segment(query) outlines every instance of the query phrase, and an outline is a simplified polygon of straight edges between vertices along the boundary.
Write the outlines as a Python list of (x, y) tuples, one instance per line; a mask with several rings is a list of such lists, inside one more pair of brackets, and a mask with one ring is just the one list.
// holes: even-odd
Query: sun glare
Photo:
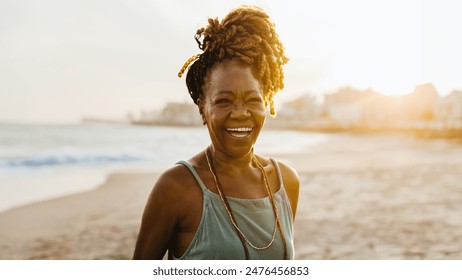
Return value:
[[(325, 64), (329, 66), (327, 73), (323, 79), (323, 88), (332, 88), (332, 86), (347, 85), (360, 88), (371, 88), (386, 95), (408, 94), (414, 89), (415, 85), (423, 83), (423, 32), (422, 15), (423, 9), (421, 1), (399, 1), (376, 2), (372, 3), (368, 1), (350, 1), (346, 2), (336, 2), (337, 7), (333, 10), (331, 5), (307, 2), (299, 10), (308, 11), (312, 10), (311, 5), (316, 5), (316, 11), (325, 11), (310, 18), (310, 22), (305, 22), (303, 30), (304, 36), (300, 36), (300, 30), (290, 26), (292, 30), (282, 30), (282, 35), (287, 37), (286, 47), (294, 60), (305, 59), (307, 64), (310, 57), (309, 52), (314, 50), (326, 58)], [(282, 19), (282, 27), (287, 26)]]

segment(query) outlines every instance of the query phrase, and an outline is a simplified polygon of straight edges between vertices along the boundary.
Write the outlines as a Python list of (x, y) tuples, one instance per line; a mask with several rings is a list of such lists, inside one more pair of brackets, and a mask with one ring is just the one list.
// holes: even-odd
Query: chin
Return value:
[(235, 158), (239, 158), (244, 157), (252, 153), (253, 151), (253, 145), (250, 147), (233, 147), (226, 149), (228, 156)]

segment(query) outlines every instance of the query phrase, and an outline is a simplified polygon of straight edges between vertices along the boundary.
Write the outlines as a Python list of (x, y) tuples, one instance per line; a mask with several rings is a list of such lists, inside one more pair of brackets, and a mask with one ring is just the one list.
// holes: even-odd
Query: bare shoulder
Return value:
[[(282, 174), (282, 177), (284, 185), (286, 189), (290, 188), (297, 189), (298, 191), (299, 181), (299, 177), (297, 173), (293, 168), (286, 164), (278, 160), (275, 160), (277, 163)], [(271, 159), (256, 155), (257, 159), (265, 166), (273, 166)]]
[(153, 188), (153, 192), (165, 195), (171, 196), (171, 195), (175, 196), (179, 192), (187, 191), (186, 187), (187, 187), (190, 180), (190, 173), (188, 169), (183, 165), (178, 164), (170, 168), (161, 174), (157, 180)]
[(295, 169), (286, 164), (282, 162), (278, 161), (278, 164), (280, 168), (282, 174), (282, 178), (284, 186), (285, 189), (292, 207), (293, 214), (294, 218), (296, 213), (298, 203), (299, 191), (300, 186), (300, 182), (298, 174)]
[(183, 165), (176, 165), (161, 174), (154, 185), (145, 207), (143, 215), (140, 229), (134, 254), (134, 259), (161, 259), (164, 255), (167, 249), (171, 248), (179, 226), (187, 213), (185, 209), (193, 194), (196, 188), (192, 187), (190, 181), (192, 177), (187, 174), (189, 171)]
[(199, 190), (195, 185), (195, 181), (189, 170), (181, 163), (170, 168), (161, 174), (154, 185), (150, 196), (149, 196), (145, 211), (151, 206), (154, 201), (157, 205), (161, 205), (165, 208), (171, 208), (173, 212), (184, 209), (183, 205), (190, 197), (191, 192), (196, 192)]
[(284, 182), (285, 187), (288, 188), (299, 188), (299, 176), (295, 169), (286, 164), (282, 162), (278, 161), (279, 166), (281, 171)]
[[(283, 184), (289, 200), (292, 210), (293, 217), (295, 217), (296, 212), (298, 203), (299, 191), (300, 184), (298, 175), (295, 169), (284, 163), (280, 161), (276, 160), (277, 163), (281, 172)], [(273, 166), (271, 159), (264, 157), (256, 155), (257, 158), (265, 167), (272, 168), (269, 166)]]

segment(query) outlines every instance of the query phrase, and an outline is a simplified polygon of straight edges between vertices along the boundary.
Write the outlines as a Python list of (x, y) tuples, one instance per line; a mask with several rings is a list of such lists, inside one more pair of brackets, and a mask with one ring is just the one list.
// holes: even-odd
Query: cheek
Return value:
[(266, 111), (263, 105), (261, 108), (256, 108), (252, 110), (250, 110), (252, 116), (256, 123), (260, 125), (261, 127), (265, 123), (266, 117)]
[(209, 114), (210, 118), (215, 120), (218, 121), (223, 118), (228, 114), (230, 110), (228, 109), (212, 107), (211, 109), (210, 107)]
[(266, 109), (263, 103), (262, 104), (254, 106), (254, 107), (250, 109), (251, 112), (256, 115), (262, 116), (266, 116)]

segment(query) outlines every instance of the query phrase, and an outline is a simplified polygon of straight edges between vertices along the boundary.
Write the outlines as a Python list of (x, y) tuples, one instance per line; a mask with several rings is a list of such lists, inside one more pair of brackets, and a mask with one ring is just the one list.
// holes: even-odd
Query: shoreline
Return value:
[[(14, 204), (10, 203), (12, 205), (5, 208), (0, 208), (0, 215), (4, 213), (28, 206), (42, 203), (72, 196), (86, 193), (94, 191), (101, 187), (108, 184), (108, 181), (112, 181), (111, 177), (120, 174), (154, 174), (161, 173), (163, 169), (158, 167), (150, 167), (148, 165), (144, 166), (119, 168), (113, 168), (106, 170), (103, 169), (89, 172), (86, 170), (70, 171), (65, 171), (56, 178), (47, 181), (47, 183), (53, 183), (57, 185), (63, 182), (63, 178), (71, 179), (72, 183), (70, 183), (71, 187), (64, 191), (57, 192), (49, 189), (43, 194), (34, 197), (27, 200), (23, 200)], [(80, 179), (83, 174), (84, 179)], [(41, 182), (42, 186), (45, 183)]]
[[(19, 207), (0, 213), (0, 259), (76, 259), (127, 259), (134, 247), (133, 241), (137, 234), (137, 225), (141, 217), (145, 201), (158, 175), (157, 173), (139, 172), (117, 172), (109, 174), (105, 182), (93, 190), (39, 202)], [(116, 236), (117, 242), (104, 243), (105, 237), (111, 242), (111, 236)]]
[[(301, 183), (299, 205), (295, 223), (295, 237), (296, 259), (462, 259), (462, 250), (457, 245), (462, 243), (462, 222), (459, 218), (462, 208), (462, 194), (458, 186), (462, 180), (462, 146), (442, 140), (422, 140), (398, 136), (365, 136), (337, 135), (328, 141), (320, 143), (296, 154), (279, 154), (269, 155), (292, 166), (298, 171)], [(144, 171), (111, 172), (104, 184), (90, 191), (20, 207), (0, 213), (0, 259), (131, 259), (142, 213), (149, 193), (159, 173)]]

